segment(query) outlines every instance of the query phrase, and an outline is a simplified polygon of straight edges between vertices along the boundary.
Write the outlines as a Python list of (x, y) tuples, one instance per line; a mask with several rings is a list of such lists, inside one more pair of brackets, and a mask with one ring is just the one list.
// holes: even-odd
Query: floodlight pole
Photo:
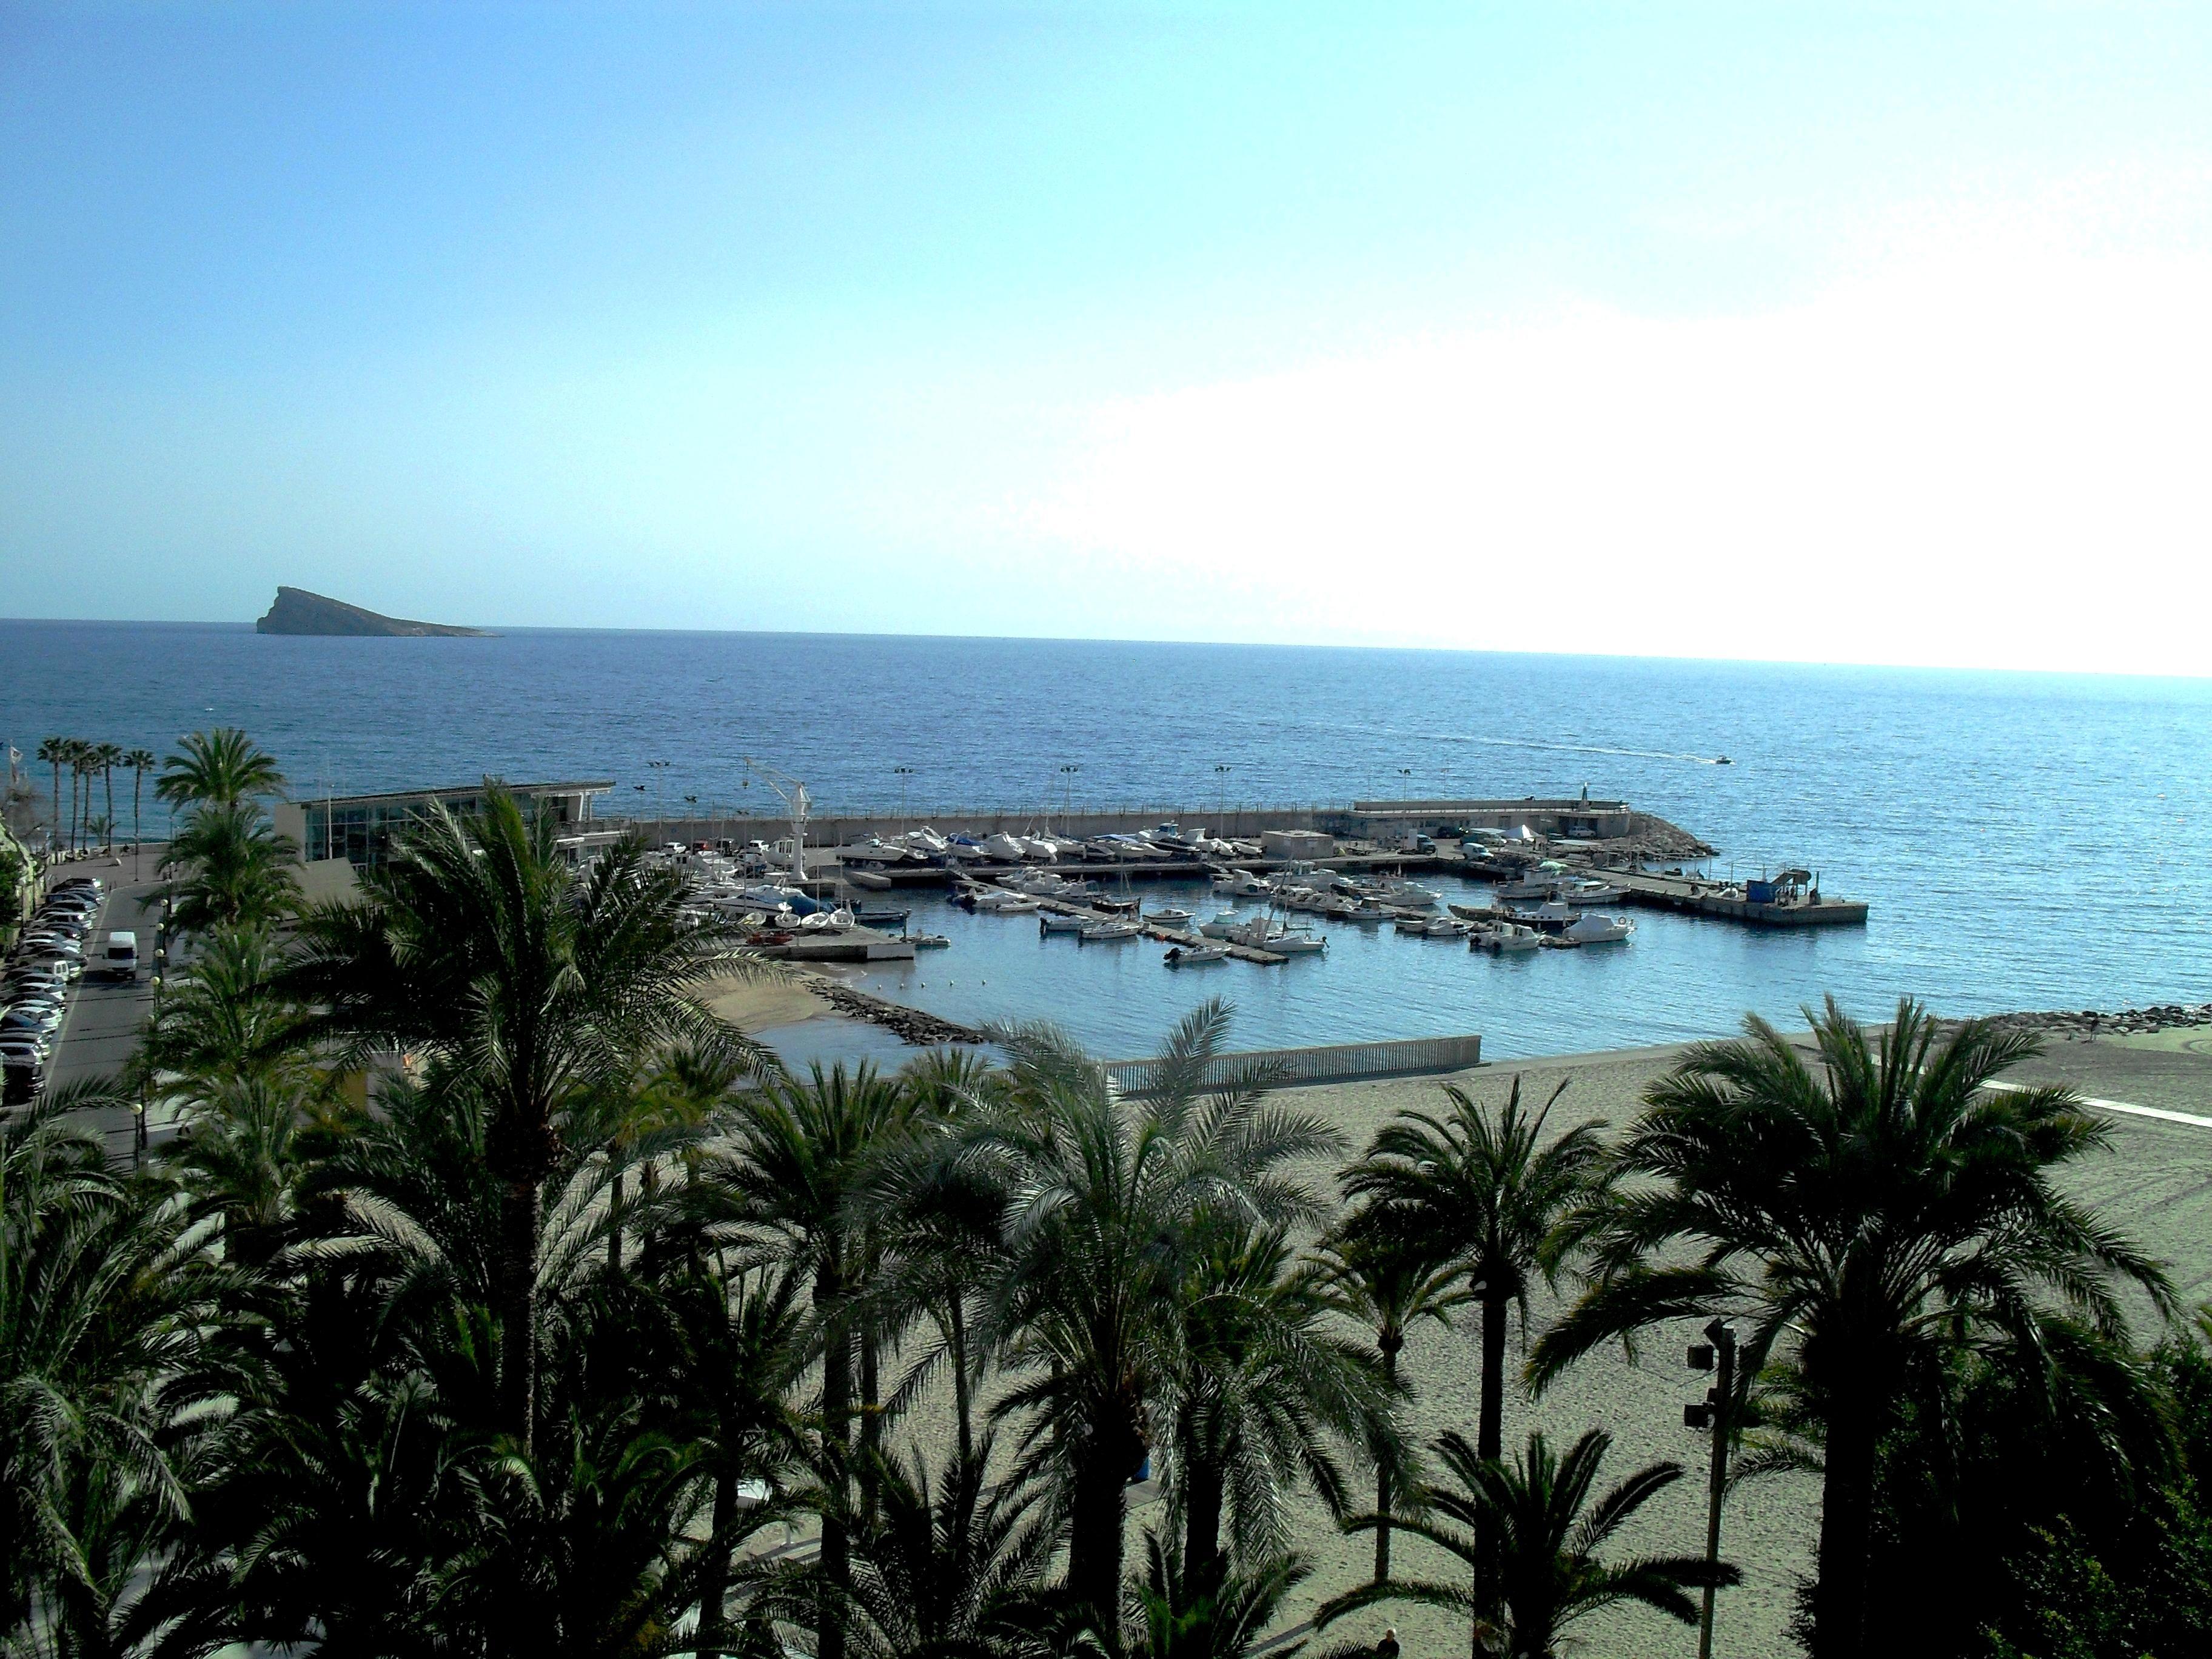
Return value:
[[(1691, 1427), (1709, 1427), (1711, 1433), (1705, 1559), (1709, 1570), (1718, 1567), (1722, 1505), (1726, 1485), (1728, 1455), (1735, 1399), (1737, 1343), (1733, 1324), (1716, 1318), (1704, 1328), (1708, 1342), (1691, 1346), (1686, 1361), (1692, 1370), (1714, 1371), (1717, 1379), (1704, 1404), (1685, 1407), (1685, 1423)], [(1717, 1585), (1710, 1576), (1703, 1589), (1698, 1659), (1711, 1659)]]

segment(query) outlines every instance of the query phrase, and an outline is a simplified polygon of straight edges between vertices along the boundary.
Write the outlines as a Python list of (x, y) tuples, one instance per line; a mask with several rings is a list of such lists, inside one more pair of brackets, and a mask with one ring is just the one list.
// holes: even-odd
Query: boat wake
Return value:
[(1559, 752), (1585, 754), (1618, 757), (1650, 758), (1714, 766), (1731, 763), (1724, 757), (1705, 756), (1689, 753), (1596, 744), (1587, 744), (1462, 733), (1425, 733), (1434, 741)]

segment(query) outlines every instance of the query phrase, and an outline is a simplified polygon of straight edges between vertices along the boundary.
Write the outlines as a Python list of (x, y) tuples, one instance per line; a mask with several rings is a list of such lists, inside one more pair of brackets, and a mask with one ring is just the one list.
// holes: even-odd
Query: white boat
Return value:
[(1532, 909), (1523, 908), (1514, 912), (1516, 919), (1541, 927), (1547, 925), (1563, 926), (1574, 921), (1581, 914), (1575, 908), (1557, 899), (1551, 899)]
[(842, 932), (849, 930), (854, 924), (852, 912), (840, 906), (834, 910), (817, 911), (800, 919), (799, 925), (802, 930), (809, 932)]
[(1140, 929), (1133, 923), (1117, 921), (1088, 924), (1079, 930), (1079, 940), (1086, 943), (1122, 942), (1140, 938)]
[(1214, 939), (1231, 939), (1240, 935), (1249, 928), (1255, 918), (1233, 913), (1224, 913), (1202, 924), (1198, 930), (1204, 937)]
[(1398, 908), (1418, 909), (1433, 908), (1439, 902), (1440, 895), (1436, 891), (1407, 881), (1393, 879), (1381, 883), (1373, 895), (1384, 904)]
[(1192, 912), (1174, 907), (1166, 907), (1151, 912), (1144, 917), (1147, 922), (1158, 927), (1178, 930), (1185, 929), (1195, 919)]
[(871, 836), (867, 841), (839, 848), (838, 854), (841, 862), (848, 866), (858, 864), (896, 865), (909, 861), (910, 854), (907, 847)]
[(1565, 928), (1561, 937), (1575, 944), (1588, 945), (1625, 942), (1634, 932), (1635, 923), (1626, 916), (1586, 914)]
[(1561, 881), (1555, 885), (1553, 897), (1571, 906), (1582, 907), (1622, 902), (1627, 896), (1621, 890), (1599, 879), (1578, 878)]
[(1549, 874), (1538, 875), (1531, 874), (1515, 880), (1498, 884), (1493, 891), (1498, 899), (1509, 901), (1542, 900), (1549, 897), (1554, 884), (1553, 878)]
[(1229, 953), (1227, 948), (1218, 945), (1171, 947), (1164, 956), (1164, 965), (1172, 968), (1208, 965), (1227, 960)]
[(1039, 901), (1035, 897), (996, 888), (985, 888), (974, 893), (974, 904), (976, 910), (1003, 914), (1023, 914), (1035, 912), (1040, 908)]
[(1079, 933), (1091, 923), (1085, 917), (1053, 912), (1042, 912), (1040, 915), (1040, 935)]
[(1300, 930), (1285, 930), (1269, 935), (1256, 947), (1279, 955), (1313, 954), (1326, 951), (1327, 937)]
[(1222, 872), (1215, 878), (1212, 884), (1212, 891), (1218, 896), (1235, 897), (1266, 896), (1271, 890), (1266, 883), (1250, 872), (1234, 871)]
[(874, 869), (848, 868), (845, 872), (845, 878), (854, 884), (873, 890), (887, 890), (894, 886), (890, 878)]
[(1401, 935), (1415, 936), (1424, 935), (1431, 918), (1419, 914), (1401, 912), (1393, 916), (1393, 929)]
[(1458, 938), (1466, 934), (1470, 925), (1458, 919), (1450, 917), (1436, 917), (1427, 921), (1422, 930), (1427, 938)]
[(1534, 951), (1541, 947), (1542, 936), (1534, 929), (1510, 922), (1492, 925), (1476, 929), (1469, 934), (1470, 949), (1482, 949), (1496, 953), (1508, 954)]
[(947, 840), (927, 825), (906, 832), (899, 840), (914, 856), (926, 859), (943, 856), (947, 848)]

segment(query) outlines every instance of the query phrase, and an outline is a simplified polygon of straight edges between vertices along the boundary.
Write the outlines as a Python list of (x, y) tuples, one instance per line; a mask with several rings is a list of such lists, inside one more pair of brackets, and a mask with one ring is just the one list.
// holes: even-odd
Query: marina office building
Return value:
[[(385, 860), (396, 835), (428, 815), (434, 805), (462, 815), (474, 811), (482, 804), (483, 783), (446, 788), (317, 798), (277, 803), (273, 811), (274, 829), (295, 841), (308, 867), (342, 862), (354, 869), (374, 867)], [(582, 844), (593, 838), (612, 838), (592, 829), (594, 799), (613, 789), (612, 780), (504, 785), (527, 809), (550, 813), (562, 830), (562, 839)]]

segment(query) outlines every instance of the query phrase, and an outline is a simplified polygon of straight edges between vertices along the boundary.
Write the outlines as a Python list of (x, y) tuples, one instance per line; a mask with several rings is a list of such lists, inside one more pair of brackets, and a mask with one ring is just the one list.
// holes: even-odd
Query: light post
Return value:
[(902, 837), (910, 829), (908, 812), (908, 781), (916, 769), (910, 766), (900, 765), (893, 769), (894, 775), (898, 777), (901, 793), (900, 826)]
[(661, 823), (663, 812), (662, 801), (663, 775), (672, 763), (665, 760), (649, 760), (647, 763), (653, 772), (653, 803), (656, 825)]
[(1216, 763), (1213, 769), (1219, 783), (1220, 792), (1220, 816), (1224, 822), (1228, 816), (1227, 805), (1228, 778), (1233, 769), (1230, 764)]
[(1064, 795), (1063, 817), (1065, 821), (1073, 818), (1073, 787), (1074, 775), (1082, 770), (1080, 765), (1063, 764), (1058, 769), (1063, 778)]
[[(1705, 1402), (1685, 1405), (1684, 1421), (1686, 1427), (1710, 1429), (1711, 1434), (1705, 1558), (1709, 1569), (1718, 1564), (1722, 1502), (1725, 1489), (1728, 1453), (1734, 1415), (1737, 1345), (1734, 1324), (1717, 1318), (1704, 1328), (1707, 1341), (1689, 1346), (1686, 1364), (1694, 1370), (1716, 1372), (1715, 1385), (1709, 1390)], [(1717, 1588), (1710, 1578), (1703, 1590), (1698, 1659), (1711, 1659)]]

